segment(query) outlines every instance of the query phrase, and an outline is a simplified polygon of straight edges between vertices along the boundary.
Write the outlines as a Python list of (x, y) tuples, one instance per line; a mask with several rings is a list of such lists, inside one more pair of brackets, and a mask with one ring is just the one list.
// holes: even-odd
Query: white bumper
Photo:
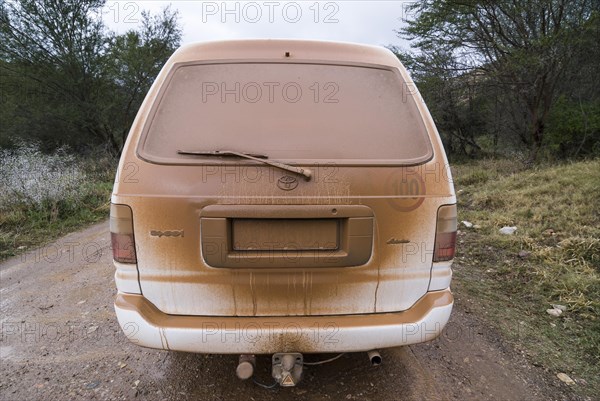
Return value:
[(125, 334), (133, 342), (144, 347), (210, 354), (269, 354), (280, 352), (320, 353), (365, 351), (419, 343), (431, 340), (438, 336), (448, 321), (453, 304), (453, 295), (447, 290), (429, 292), (410, 309), (402, 312), (359, 315), (266, 317), (175, 316), (164, 314), (141, 295), (119, 293), (114, 304), (119, 322)]

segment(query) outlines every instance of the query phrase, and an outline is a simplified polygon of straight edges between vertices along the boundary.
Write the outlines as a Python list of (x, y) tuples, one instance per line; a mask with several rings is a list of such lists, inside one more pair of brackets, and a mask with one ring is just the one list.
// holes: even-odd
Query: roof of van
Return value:
[(333, 61), (375, 64), (393, 66), (398, 66), (400, 60), (388, 49), (376, 46), (343, 42), (308, 40), (280, 39), (248, 39), (246, 40), (236, 40), (201, 42), (182, 46), (174, 53), (169, 62), (173, 63), (212, 60), (287, 60), (291, 61), (296, 60)]

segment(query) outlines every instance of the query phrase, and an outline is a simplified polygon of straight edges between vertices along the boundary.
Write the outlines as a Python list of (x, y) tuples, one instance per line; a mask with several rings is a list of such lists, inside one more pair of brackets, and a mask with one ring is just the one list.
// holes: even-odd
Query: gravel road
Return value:
[[(384, 363), (378, 367), (370, 367), (366, 354), (347, 354), (332, 363), (305, 368), (304, 380), (295, 388), (264, 389), (249, 381), (240, 381), (235, 377), (236, 356), (190, 354), (141, 348), (129, 342), (122, 333), (117, 323), (112, 304), (115, 292), (107, 221), (64, 237), (56, 242), (0, 264), (0, 400), (63, 400), (67, 399), (128, 400), (132, 399), (157, 400), (173, 399), (182, 400), (286, 400), (291, 399), (332, 400), (554, 400), (576, 399), (566, 388), (541, 369), (529, 365), (523, 356), (508, 345), (469, 310), (469, 301), (456, 294), (456, 306), (450, 323), (442, 336), (430, 343), (381, 351)], [(258, 379), (271, 384), (269, 357), (258, 357)], [(306, 361), (319, 360), (328, 356), (308, 355)]]

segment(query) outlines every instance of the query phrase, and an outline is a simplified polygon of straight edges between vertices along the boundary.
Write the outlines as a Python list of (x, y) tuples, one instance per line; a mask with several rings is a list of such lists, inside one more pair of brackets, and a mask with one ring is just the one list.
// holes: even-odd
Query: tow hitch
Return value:
[(279, 385), (283, 387), (290, 387), (295, 386), (301, 381), (303, 370), (303, 355), (299, 353), (275, 353), (272, 358), (272, 375)]
[[(267, 384), (263, 383), (254, 376), (256, 364), (256, 359), (254, 355), (244, 354), (239, 356), (239, 363), (236, 369), (236, 373), (239, 379), (245, 380), (252, 377), (254, 383), (266, 389), (272, 389), (278, 385), (284, 387), (292, 387), (297, 385), (302, 379), (303, 369), (303, 365), (314, 366), (319, 365), (335, 361), (345, 354), (341, 353), (331, 358), (314, 362), (305, 362), (302, 353), (277, 353), (272, 356), (272, 376), (276, 381), (271, 384)], [(369, 358), (373, 366), (378, 366), (381, 362), (381, 357), (377, 351), (374, 350), (369, 352)]]

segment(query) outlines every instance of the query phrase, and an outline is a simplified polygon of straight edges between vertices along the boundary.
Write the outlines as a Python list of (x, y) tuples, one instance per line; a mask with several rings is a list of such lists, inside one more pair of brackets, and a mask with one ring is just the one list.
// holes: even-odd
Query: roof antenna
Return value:
[(290, 57), (290, 52), (285, 52), (285, 57)]

